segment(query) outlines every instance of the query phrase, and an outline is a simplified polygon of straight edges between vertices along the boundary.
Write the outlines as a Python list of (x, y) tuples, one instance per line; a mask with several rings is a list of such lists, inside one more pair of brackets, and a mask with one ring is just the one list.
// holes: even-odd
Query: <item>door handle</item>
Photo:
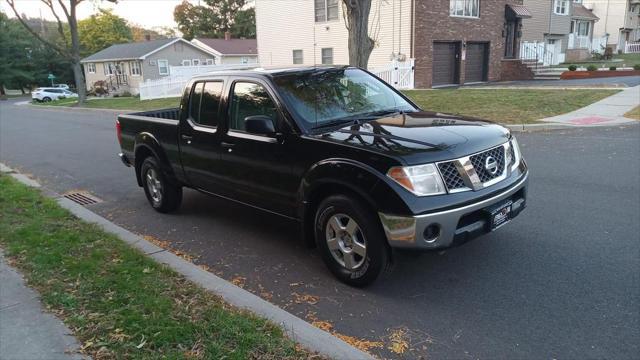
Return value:
[(189, 135), (182, 134), (181, 137), (184, 141), (185, 139), (187, 144), (191, 144), (191, 142), (193, 137)]
[(233, 143), (221, 142), (221, 146), (224, 148), (231, 148), (235, 146), (235, 144)]

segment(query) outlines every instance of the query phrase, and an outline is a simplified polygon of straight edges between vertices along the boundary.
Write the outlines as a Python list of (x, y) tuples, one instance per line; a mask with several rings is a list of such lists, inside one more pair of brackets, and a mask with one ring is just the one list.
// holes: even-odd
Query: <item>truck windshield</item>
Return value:
[(379, 80), (360, 69), (352, 68), (332, 69), (319, 69), (309, 72), (281, 75), (275, 77), (274, 81), (291, 110), (295, 112), (299, 118), (304, 121), (304, 127), (313, 129), (361, 120), (368, 120), (380, 115), (397, 112), (408, 112), (417, 111), (416, 108)]

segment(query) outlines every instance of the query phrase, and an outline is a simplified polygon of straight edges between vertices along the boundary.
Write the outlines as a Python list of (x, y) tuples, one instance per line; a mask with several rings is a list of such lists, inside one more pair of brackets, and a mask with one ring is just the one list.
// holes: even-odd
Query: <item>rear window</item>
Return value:
[(217, 127), (219, 122), (219, 109), (220, 101), (223, 85), (223, 81), (211, 81), (209, 82), (200, 82), (195, 84), (190, 99), (190, 117), (196, 124), (213, 127)]

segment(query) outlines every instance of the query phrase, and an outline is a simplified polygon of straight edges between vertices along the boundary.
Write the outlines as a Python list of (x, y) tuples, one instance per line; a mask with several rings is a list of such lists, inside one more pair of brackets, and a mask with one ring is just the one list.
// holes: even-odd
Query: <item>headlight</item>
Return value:
[(404, 167), (393, 167), (388, 171), (387, 176), (417, 196), (424, 196), (444, 194), (446, 193), (445, 186), (439, 173), (435, 165), (433, 164)]

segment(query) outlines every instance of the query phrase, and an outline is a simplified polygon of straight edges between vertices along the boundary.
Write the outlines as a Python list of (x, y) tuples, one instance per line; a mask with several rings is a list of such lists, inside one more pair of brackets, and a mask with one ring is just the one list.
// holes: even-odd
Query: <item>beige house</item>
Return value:
[[(258, 50), (260, 66), (278, 66), (328, 64), (348, 64), (348, 34), (343, 17), (343, 11), (340, 0), (298, 0), (294, 1), (282, 0), (255, 0)], [(372, 52), (369, 62), (369, 68), (376, 68), (389, 64), (393, 58), (409, 58), (412, 45), (413, 0), (372, 0), (370, 20), (370, 28), (377, 45)]]
[(595, 26), (594, 31), (595, 36), (608, 36), (607, 45), (611, 47), (617, 52), (626, 52), (628, 49), (626, 45), (633, 42), (640, 42), (640, 0), (582, 0), (583, 5), (588, 8), (601, 19)]
[(133, 43), (117, 44), (96, 53), (81, 60), (84, 69), (87, 89), (91, 89), (95, 87), (96, 82), (102, 81), (106, 82), (108, 88), (111, 93), (118, 93), (129, 92), (134, 95), (139, 94), (139, 84), (145, 81), (159, 79), (170, 75), (170, 67), (197, 64), (213, 64), (216, 54), (206, 48), (199, 46), (181, 38), (173, 38)]
[(200, 47), (208, 50), (215, 55), (213, 59), (215, 65), (242, 64), (258, 64), (257, 39), (239, 39), (231, 38), (230, 34), (226, 33), (224, 39), (202, 38), (196, 38), (192, 40), (192, 43)]

